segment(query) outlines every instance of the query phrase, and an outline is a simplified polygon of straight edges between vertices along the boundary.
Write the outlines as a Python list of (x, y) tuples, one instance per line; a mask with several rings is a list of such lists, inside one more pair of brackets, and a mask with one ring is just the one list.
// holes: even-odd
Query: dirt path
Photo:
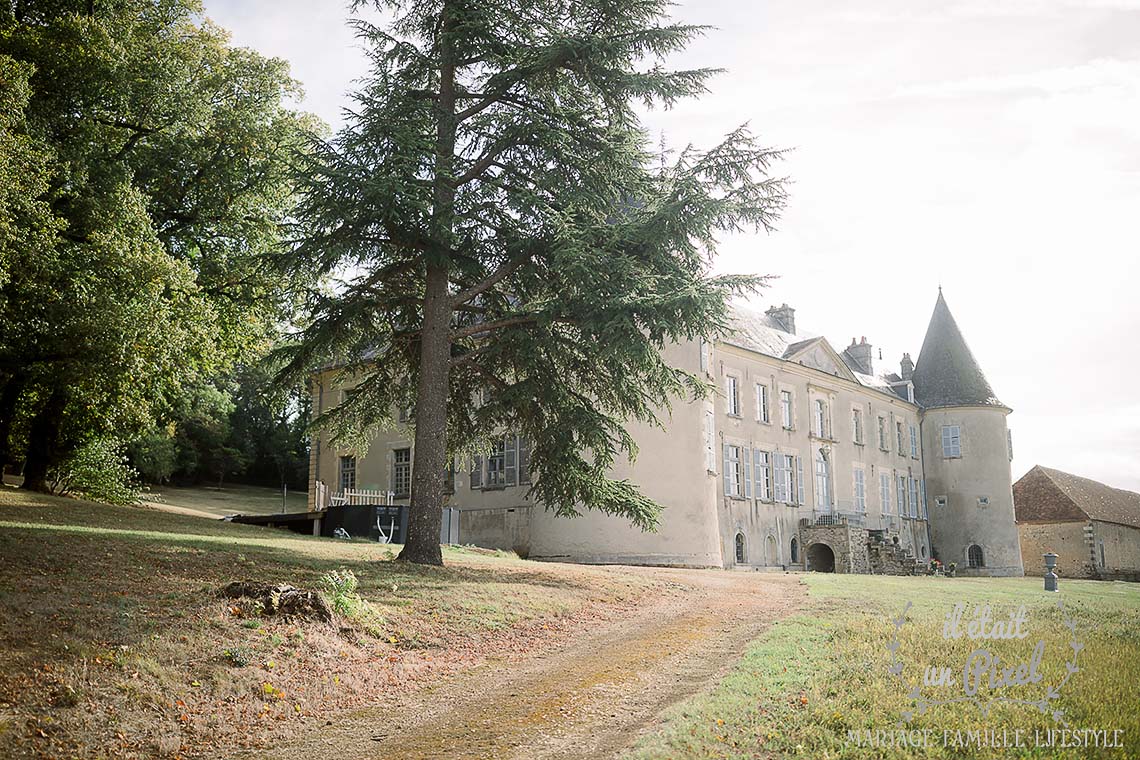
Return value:
[(402, 699), (400, 705), (372, 708), (317, 729), (301, 743), (275, 748), (269, 753), (276, 760), (328, 757), (364, 760), (527, 758), (611, 758), (632, 744), (640, 733), (653, 725), (662, 709), (708, 686), (736, 662), (748, 642), (780, 618), (798, 608), (805, 595), (796, 577), (781, 574), (645, 569), (683, 584), (683, 590), (665, 596), (629, 615), (579, 635), (562, 646), (513, 662), (490, 662)]

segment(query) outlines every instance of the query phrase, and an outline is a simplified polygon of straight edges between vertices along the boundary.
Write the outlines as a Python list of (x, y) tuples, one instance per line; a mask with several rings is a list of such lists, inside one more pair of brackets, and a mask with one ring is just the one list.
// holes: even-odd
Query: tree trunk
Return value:
[(408, 535), (399, 559), (422, 564), (442, 565), (440, 538), (444, 497), (447, 445), (447, 402), (449, 394), (450, 332), (451, 312), (447, 287), (448, 277), (446, 269), (432, 266), (428, 271), (415, 421), (414, 457)]
[(35, 416), (30, 427), (26, 459), (25, 463), (23, 489), (46, 493), (52, 492), (46, 479), (49, 469), (57, 463), (59, 455), (58, 444), (63, 411), (66, 405), (66, 392), (57, 386), (52, 391), (47, 401)]
[(445, 2), (441, 11), (440, 38), (440, 91), (436, 106), (437, 113), (432, 220), (436, 249), (428, 252), (420, 349), (420, 362), (417, 394), (411, 500), (407, 538), (399, 559), (421, 564), (442, 565), (440, 538), (446, 481), (447, 431), (447, 404), (449, 396), (452, 303), (449, 288), (449, 266), (451, 239), (454, 226), (454, 156), (457, 128), (456, 109), (456, 71), (454, 42), (455, 24), (451, 2)]
[(18, 401), (26, 384), (26, 380), (22, 375), (16, 374), (9, 378), (0, 392), (0, 474), (2, 474), (4, 466), (11, 463), (10, 437)]

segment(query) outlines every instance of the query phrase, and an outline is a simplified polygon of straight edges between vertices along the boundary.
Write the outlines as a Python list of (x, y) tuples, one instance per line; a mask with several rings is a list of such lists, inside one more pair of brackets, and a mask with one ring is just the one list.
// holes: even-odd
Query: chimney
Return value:
[(868, 343), (864, 335), (858, 344), (853, 338), (850, 346), (846, 349), (846, 353), (855, 363), (859, 371), (864, 374), (873, 375), (873, 366), (872, 345)]
[(904, 354), (900, 364), (902, 380), (907, 381), (911, 380), (914, 370), (914, 364), (908, 352)]
[(795, 324), (794, 317), (795, 309), (785, 303), (778, 307), (771, 307), (765, 312), (772, 320), (778, 324), (781, 330), (788, 333), (795, 334)]

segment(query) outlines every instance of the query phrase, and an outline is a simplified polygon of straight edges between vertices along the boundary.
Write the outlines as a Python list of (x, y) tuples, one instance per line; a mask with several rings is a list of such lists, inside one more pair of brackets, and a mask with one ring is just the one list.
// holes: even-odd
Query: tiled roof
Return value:
[(996, 397), (961, 333), (940, 290), (913, 375), (916, 401), (921, 407), (930, 408), (953, 406), (974, 405), (1005, 407)]
[(1015, 508), (1018, 521), (1062, 521), (1072, 518), (1072, 513), (1062, 504), (1051, 503), (1046, 499), (1030, 499), (1023, 497), (1019, 502), (1017, 495), (1025, 492), (1024, 484), (1043, 478), (1065, 496), (1072, 505), (1090, 519), (1140, 528), (1140, 493), (1115, 488), (1090, 479), (1038, 465), (1015, 484)]
[[(795, 334), (784, 331), (777, 322), (767, 315), (744, 307), (732, 305), (730, 317), (734, 329), (731, 334), (723, 338), (724, 342), (774, 358), (782, 360), (821, 337), (814, 334), (801, 331)], [(863, 386), (894, 395), (901, 395), (892, 388), (887, 372), (875, 377), (860, 372), (859, 368), (840, 354), (859, 382)]]

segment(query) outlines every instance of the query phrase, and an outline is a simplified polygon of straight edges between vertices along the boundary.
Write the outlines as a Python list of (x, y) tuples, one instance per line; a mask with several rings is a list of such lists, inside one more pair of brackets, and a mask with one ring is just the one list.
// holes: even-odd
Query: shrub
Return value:
[(118, 505), (137, 503), (141, 492), (137, 480), (137, 473), (129, 464), (117, 441), (105, 439), (98, 439), (82, 445), (64, 462), (55, 468), (49, 475), (53, 492), (63, 495), (76, 494), (95, 501)]
[(325, 574), (321, 580), (321, 585), (332, 609), (337, 613), (346, 617), (354, 617), (365, 607), (365, 603), (357, 593), (359, 583), (354, 573), (348, 569), (333, 571)]

